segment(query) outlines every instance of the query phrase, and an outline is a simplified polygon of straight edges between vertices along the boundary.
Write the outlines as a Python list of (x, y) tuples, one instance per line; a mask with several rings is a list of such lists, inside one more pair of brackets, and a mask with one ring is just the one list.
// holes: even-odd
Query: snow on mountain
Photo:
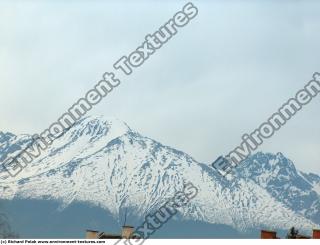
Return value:
[[(184, 183), (191, 181), (199, 190), (198, 195), (180, 212), (183, 220), (205, 221), (214, 224), (224, 224), (242, 231), (255, 228), (287, 229), (293, 225), (303, 230), (309, 230), (317, 226), (313, 217), (319, 210), (316, 202), (309, 206), (303, 199), (306, 195), (312, 199), (316, 192), (311, 190), (319, 183), (316, 175), (301, 176), (292, 163), (281, 155), (267, 155), (260, 153), (248, 160), (248, 168), (242, 168), (238, 172), (239, 177), (228, 180), (219, 175), (212, 167), (198, 162), (188, 155), (144, 136), (133, 130), (127, 124), (115, 119), (107, 119), (103, 117), (87, 117), (80, 120), (68, 131), (54, 142), (45, 152), (18, 175), (14, 178), (9, 178), (6, 172), (0, 172), (0, 199), (6, 199), (10, 200), (14, 198), (26, 199), (55, 200), (59, 201), (62, 209), (74, 202), (84, 202), (101, 207), (109, 211), (118, 220), (125, 209), (137, 216), (142, 217), (155, 210), (163, 204), (177, 192), (182, 190)], [(10, 155), (29, 140), (29, 136), (19, 137), (9, 133), (0, 135), (0, 151), (2, 159), (9, 151)], [(315, 209), (310, 214), (302, 209), (309, 207)], [(283, 194), (280, 190), (287, 190)]]
[(252, 180), (257, 184), (267, 190), (269, 194), (295, 212), (301, 214), (317, 223), (320, 223), (320, 194), (319, 190), (320, 176), (313, 174), (306, 174), (297, 170), (292, 162), (280, 153), (275, 155), (271, 154), (258, 153), (247, 159), (243, 165), (238, 170), (238, 176), (246, 180), (248, 179)]
[(5, 133), (0, 131), (0, 162), (4, 161), (7, 157), (13, 156), (26, 147), (31, 141), (31, 136), (27, 135), (23, 135), (17, 136), (11, 133)]

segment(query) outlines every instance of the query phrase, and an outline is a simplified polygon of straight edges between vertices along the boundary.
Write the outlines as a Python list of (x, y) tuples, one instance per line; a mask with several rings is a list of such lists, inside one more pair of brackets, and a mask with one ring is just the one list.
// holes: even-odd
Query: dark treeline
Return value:
[(18, 238), (18, 235), (14, 232), (13, 232), (9, 223), (9, 221), (6, 215), (5, 214), (0, 212), (0, 239), (13, 238)]

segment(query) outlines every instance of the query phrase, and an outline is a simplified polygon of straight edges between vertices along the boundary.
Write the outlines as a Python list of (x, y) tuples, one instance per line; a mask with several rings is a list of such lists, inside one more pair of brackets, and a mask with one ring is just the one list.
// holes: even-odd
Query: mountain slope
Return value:
[[(276, 197), (268, 187), (270, 182), (264, 184), (243, 170), (243, 177), (226, 180), (206, 165), (198, 162), (188, 155), (144, 136), (129, 128), (125, 123), (114, 119), (110, 120), (102, 117), (87, 117), (77, 122), (71, 129), (58, 139), (37, 159), (28, 166), (21, 174), (14, 178), (8, 178), (5, 172), (0, 173), (0, 187), (1, 199), (20, 199), (51, 200), (59, 202), (61, 210), (76, 202), (88, 203), (107, 210), (116, 220), (120, 220), (127, 208), (129, 213), (137, 217), (142, 221), (144, 216), (160, 207), (169, 198), (173, 197), (174, 193), (182, 190), (183, 184), (190, 181), (199, 189), (198, 195), (184, 208), (180, 210), (179, 219), (186, 221), (197, 221), (230, 226), (240, 231), (246, 231), (257, 227), (264, 228), (287, 229), (293, 225), (309, 232), (316, 224), (310, 220), (306, 213), (298, 212), (290, 205)], [(317, 183), (318, 179), (314, 176), (305, 177), (313, 180)], [(282, 187), (286, 182), (278, 182)], [(297, 201), (292, 198), (288, 202)], [(9, 142), (6, 149), (11, 147)]]
[(295, 212), (296, 212), (310, 219), (319, 224), (320, 222), (320, 191), (319, 187), (320, 180), (320, 176), (313, 174), (306, 174), (296, 169), (292, 161), (284, 157), (283, 154), (279, 153), (275, 155), (271, 154), (257, 153), (245, 161), (238, 170), (238, 176), (246, 180), (248, 179), (252, 180), (257, 184), (268, 191), (273, 197)]

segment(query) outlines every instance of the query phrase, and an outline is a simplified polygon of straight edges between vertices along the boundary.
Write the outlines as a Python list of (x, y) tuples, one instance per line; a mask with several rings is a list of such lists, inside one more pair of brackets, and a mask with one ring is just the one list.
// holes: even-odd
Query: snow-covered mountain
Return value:
[(310, 219), (319, 224), (320, 222), (320, 176), (311, 173), (307, 174), (300, 171), (295, 168), (294, 164), (281, 153), (275, 154), (277, 155), (258, 153), (246, 160), (244, 164), (238, 169), (238, 177), (244, 178), (246, 180), (250, 179), (263, 188), (268, 191), (268, 193), (280, 202), (281, 202), (295, 212), (300, 214)]
[[(125, 209), (141, 219), (146, 215), (156, 210), (177, 192), (182, 190), (184, 182), (192, 182), (200, 192), (185, 208), (181, 209), (179, 217), (183, 221), (197, 221), (230, 226), (241, 232), (257, 228), (280, 229), (287, 229), (294, 226), (307, 231), (320, 225), (320, 176), (313, 174), (306, 174), (295, 169), (294, 164), (280, 153), (276, 155), (259, 153), (249, 158), (244, 166), (238, 169), (236, 176), (228, 180), (219, 175), (210, 165), (198, 162), (188, 155), (142, 135), (132, 129), (125, 123), (115, 119), (107, 119), (103, 117), (87, 117), (78, 121), (72, 128), (59, 138), (44, 152), (15, 178), (9, 177), (4, 170), (0, 170), (0, 199), (10, 200), (15, 199), (53, 200), (59, 202), (61, 210), (76, 202), (88, 203), (109, 211), (116, 220), (120, 220)], [(10, 133), (0, 133), (0, 159), (16, 154), (30, 142), (31, 136), (16, 136)]]

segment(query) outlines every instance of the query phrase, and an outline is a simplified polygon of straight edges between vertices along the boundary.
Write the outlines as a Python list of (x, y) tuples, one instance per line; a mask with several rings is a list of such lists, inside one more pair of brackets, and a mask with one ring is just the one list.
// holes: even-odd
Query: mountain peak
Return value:
[(81, 119), (77, 122), (75, 124), (71, 129), (72, 135), (83, 136), (81, 135), (95, 136), (112, 135), (112, 139), (123, 135), (131, 131), (132, 131), (128, 125), (124, 122), (116, 118), (110, 117), (110, 118), (100, 115), (102, 116), (88, 116)]
[(15, 136), (15, 135), (9, 132), (6, 132), (0, 131), (0, 143), (2, 143), (8, 141)]
[(257, 152), (257, 153), (253, 155), (249, 158), (245, 160), (245, 166), (242, 168), (250, 168), (250, 171), (254, 171), (255, 168), (257, 170), (261, 169), (266, 170), (272, 171), (270, 170), (289, 169), (293, 171), (296, 172), (296, 169), (294, 165), (291, 160), (284, 156), (283, 153), (279, 152), (275, 154), (269, 153)]
[(80, 120), (81, 124), (94, 124), (107, 125), (121, 127), (127, 130), (130, 130), (129, 126), (123, 121), (115, 117), (107, 117), (103, 115), (98, 115), (92, 116), (94, 115), (90, 115), (85, 117)]
[[(186, 154), (162, 144), (131, 130), (127, 124), (115, 118), (109, 118), (102, 116), (87, 116), (77, 121), (65, 134), (58, 138), (36, 159), (28, 165), (26, 169), (14, 179), (7, 178), (7, 174), (0, 172), (1, 185), (0, 190), (2, 198), (11, 200), (17, 197), (21, 199), (53, 200), (59, 202), (61, 210), (79, 202), (101, 207), (109, 212), (115, 218), (119, 220), (125, 210), (140, 217), (144, 217), (149, 212), (155, 210), (178, 191), (182, 190), (184, 183), (190, 181), (199, 191), (196, 197), (181, 212), (181, 219), (228, 225), (242, 231), (257, 227), (263, 227), (286, 228), (293, 225), (303, 230), (309, 229), (315, 225), (314, 221), (320, 224), (319, 217), (319, 196), (315, 191), (318, 187), (317, 176), (307, 177), (301, 177), (290, 160), (284, 157), (281, 153), (273, 154), (260, 152), (249, 157), (238, 169), (239, 176), (231, 183), (219, 176), (210, 168), (196, 161)], [(25, 147), (27, 141), (18, 140), (7, 143), (0, 153), (0, 157), (6, 154), (12, 154)]]

